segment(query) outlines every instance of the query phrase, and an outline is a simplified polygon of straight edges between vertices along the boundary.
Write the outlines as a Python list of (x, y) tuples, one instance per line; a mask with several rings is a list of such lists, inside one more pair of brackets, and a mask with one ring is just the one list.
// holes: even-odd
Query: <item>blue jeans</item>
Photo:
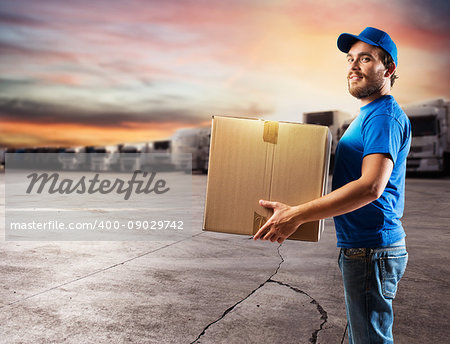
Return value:
[(407, 264), (408, 254), (403, 240), (387, 247), (360, 249), (341, 249), (339, 257), (339, 265), (343, 278), (348, 327), (349, 344), (388, 344), (393, 343), (392, 327), (393, 323), (393, 313), (392, 302), (395, 297), (398, 283), (402, 277)]

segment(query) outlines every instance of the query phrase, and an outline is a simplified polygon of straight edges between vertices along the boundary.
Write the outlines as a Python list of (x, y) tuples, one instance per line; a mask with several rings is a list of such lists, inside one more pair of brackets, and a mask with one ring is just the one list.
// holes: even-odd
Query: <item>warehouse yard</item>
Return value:
[[(4, 241), (0, 242), (1, 314), (0, 343), (277, 343), (341, 343), (345, 335), (346, 322), (340, 273), (337, 264), (338, 253), (332, 221), (328, 218), (323, 236), (319, 243), (287, 241), (281, 245), (265, 242), (254, 242), (247, 236), (216, 233), (202, 231), (206, 176), (193, 174), (192, 234), (178, 240), (164, 241)], [(450, 179), (407, 178), (406, 187), (406, 207), (404, 219), (409, 257), (409, 262), (394, 304), (395, 312), (394, 336), (397, 343), (447, 343), (449, 335), (450, 291), (449, 285), (450, 203)], [(0, 225), (4, 234), (5, 201), (4, 173), (0, 173)]]

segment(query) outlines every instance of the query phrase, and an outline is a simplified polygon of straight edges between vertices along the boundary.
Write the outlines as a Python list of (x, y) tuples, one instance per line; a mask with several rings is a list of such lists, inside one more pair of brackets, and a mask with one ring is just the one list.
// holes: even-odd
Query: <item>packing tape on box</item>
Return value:
[(279, 125), (277, 121), (265, 121), (264, 123), (264, 127), (263, 140), (270, 143), (277, 144), (278, 133)]
[(255, 212), (254, 211), (253, 229), (253, 234), (256, 234), (258, 230), (262, 227), (267, 220), (267, 218)]

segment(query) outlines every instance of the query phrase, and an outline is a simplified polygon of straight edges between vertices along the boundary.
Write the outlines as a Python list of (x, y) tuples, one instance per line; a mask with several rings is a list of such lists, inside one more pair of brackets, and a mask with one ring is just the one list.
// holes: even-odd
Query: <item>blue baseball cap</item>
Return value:
[(392, 58), (396, 66), (398, 66), (397, 52), (397, 48), (395, 44), (389, 35), (385, 32), (381, 30), (371, 27), (367, 27), (358, 35), (359, 36), (347, 33), (344, 33), (340, 35), (337, 41), (337, 45), (339, 49), (343, 52), (348, 53), (352, 45), (358, 40), (359, 40), (371, 45), (380, 47), (386, 51)]

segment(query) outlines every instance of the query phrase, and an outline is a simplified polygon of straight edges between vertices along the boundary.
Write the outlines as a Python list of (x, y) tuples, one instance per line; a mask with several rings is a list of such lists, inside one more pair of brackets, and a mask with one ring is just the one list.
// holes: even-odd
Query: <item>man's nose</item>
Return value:
[(352, 70), (356, 70), (360, 69), (359, 60), (357, 59), (353, 60), (349, 65), (349, 69)]

